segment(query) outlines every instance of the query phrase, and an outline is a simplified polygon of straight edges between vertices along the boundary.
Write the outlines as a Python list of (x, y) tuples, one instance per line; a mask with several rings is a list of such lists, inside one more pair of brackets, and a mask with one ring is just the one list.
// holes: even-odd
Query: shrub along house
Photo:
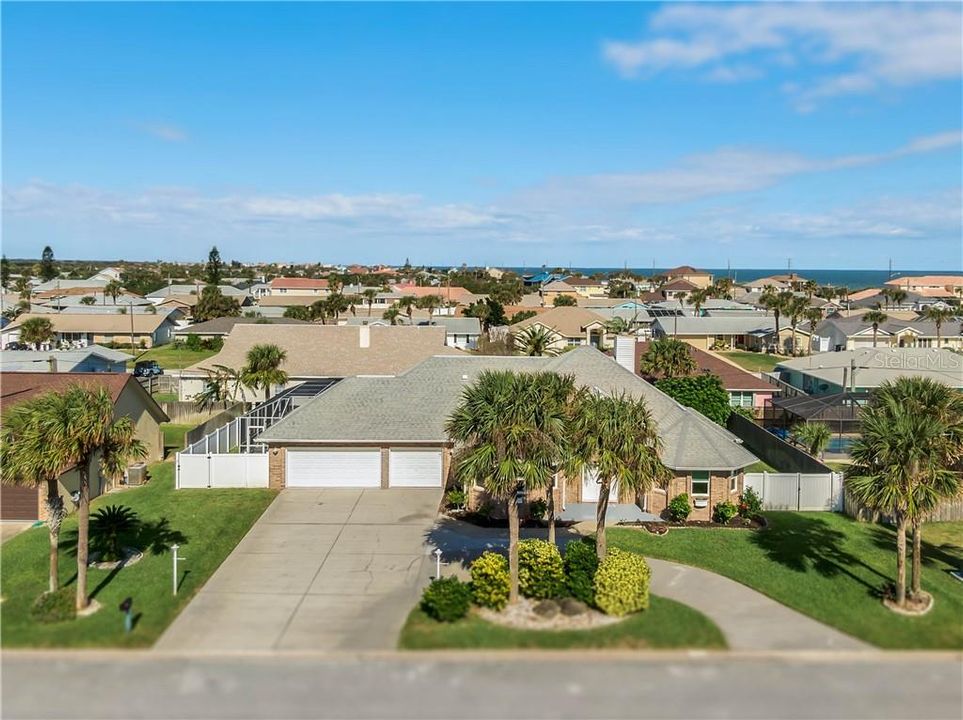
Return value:
[[(757, 459), (741, 446), (737, 438), (693, 410), (684, 407), (608, 357), (592, 348), (580, 347), (556, 357), (480, 356), (432, 357), (394, 377), (351, 377), (306, 403), (259, 436), (268, 447), (270, 487), (439, 487), (457, 485), (449, 473), (453, 444), (444, 430), (447, 419), (459, 402), (463, 389), (486, 370), (509, 370), (519, 372), (551, 371), (574, 374), (579, 384), (606, 393), (622, 393), (645, 398), (656, 421), (664, 445), (663, 462), (674, 472), (667, 488), (657, 487), (637, 498), (627, 491), (617, 493), (618, 503), (635, 505), (657, 515), (676, 494), (687, 493), (694, 499), (693, 519), (709, 519), (713, 504), (727, 499), (735, 502), (743, 486), (743, 469)], [(596, 503), (599, 486), (589, 471), (582, 477), (559, 479), (554, 490), (557, 511), (578, 503)], [(471, 506), (478, 507), (488, 499), (482, 487), (468, 488)]]

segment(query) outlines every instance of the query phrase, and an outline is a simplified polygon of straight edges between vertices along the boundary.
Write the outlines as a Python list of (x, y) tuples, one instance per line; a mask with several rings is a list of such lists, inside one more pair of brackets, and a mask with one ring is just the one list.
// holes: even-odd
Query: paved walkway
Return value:
[(423, 539), (435, 519), (442, 491), (430, 489), (285, 489), (155, 645), (158, 650), (174, 651), (394, 649), (400, 628), (434, 569)]
[(36, 523), (33, 521), (4, 521), (0, 523), (0, 544), (4, 543), (22, 532), (32, 527)]
[[(697, 609), (716, 623), (724, 634), (731, 649), (776, 651), (783, 650), (872, 650), (871, 646), (789, 608), (742, 584), (706, 570), (656, 559), (646, 558), (652, 570), (650, 590), (654, 594), (673, 599)], [(487, 550), (507, 550), (507, 530), (483, 528), (443, 517), (431, 530), (428, 540), (443, 550), (443, 559), (451, 562), (445, 573), (467, 577), (467, 567), (471, 560)], [(557, 542), (561, 546), (580, 536), (574, 527), (559, 531)], [(547, 538), (546, 530), (522, 530), (522, 537)]]

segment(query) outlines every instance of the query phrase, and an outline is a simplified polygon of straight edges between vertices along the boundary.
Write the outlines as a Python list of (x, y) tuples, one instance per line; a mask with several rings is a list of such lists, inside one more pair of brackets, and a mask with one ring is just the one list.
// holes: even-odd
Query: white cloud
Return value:
[(627, 78), (670, 70), (704, 69), (707, 79), (726, 82), (753, 78), (750, 69), (760, 74), (774, 66), (808, 72), (810, 78), (785, 85), (800, 110), (811, 110), (818, 101), (835, 96), (871, 92), (886, 86), (902, 86), (959, 78), (963, 72), (963, 15), (958, 4), (888, 3), (873, 4), (757, 3), (737, 5), (719, 4), (669, 5), (654, 13), (644, 40), (603, 42), (602, 56)]
[(185, 142), (188, 138), (187, 133), (181, 128), (173, 124), (162, 122), (153, 122), (138, 125), (142, 130), (156, 138), (168, 142)]

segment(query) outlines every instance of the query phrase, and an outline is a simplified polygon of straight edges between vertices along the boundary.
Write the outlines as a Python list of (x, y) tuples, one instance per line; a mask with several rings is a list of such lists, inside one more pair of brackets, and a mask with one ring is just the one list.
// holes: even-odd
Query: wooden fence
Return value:
[[(846, 514), (860, 521), (873, 522), (881, 522), (891, 523), (893, 518), (863, 506), (852, 497), (848, 491), (844, 491), (843, 509)], [(958, 498), (945, 502), (926, 517), (926, 522), (952, 521), (963, 520), (963, 496)]]

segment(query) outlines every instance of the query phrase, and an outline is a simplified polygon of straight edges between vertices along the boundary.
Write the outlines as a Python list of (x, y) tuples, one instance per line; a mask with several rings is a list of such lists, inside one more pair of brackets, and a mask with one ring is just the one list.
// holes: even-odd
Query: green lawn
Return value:
[(172, 448), (176, 451), (183, 449), (185, 445), (185, 434), (196, 426), (193, 424), (162, 423), (161, 428), (164, 439), (164, 449)]
[[(125, 504), (136, 511), (145, 525), (142, 535), (145, 557), (138, 563), (118, 571), (89, 570), (90, 594), (103, 605), (102, 609), (87, 618), (40, 625), (29, 617), (30, 604), (47, 589), (48, 535), (46, 527), (32, 528), (3, 544), (0, 576), (5, 601), (0, 606), (3, 647), (87, 647), (98, 646), (141, 647), (151, 645), (235, 546), (276, 495), (274, 490), (262, 489), (211, 490), (201, 489), (173, 491), (173, 463), (160, 463), (151, 467), (152, 480), (146, 485), (95, 499), (92, 509), (109, 504)], [(74, 586), (77, 562), (73, 553), (76, 540), (76, 519), (73, 515), (64, 522), (60, 559), (61, 583)], [(184, 561), (179, 595), (172, 596), (172, 564), (168, 546), (178, 541)], [(119, 605), (127, 596), (133, 597), (133, 609), (137, 622), (131, 635), (125, 635)]]
[(768, 512), (769, 529), (757, 532), (686, 529), (674, 530), (659, 538), (644, 531), (616, 528), (609, 529), (609, 544), (646, 555), (705, 568), (750, 586), (788, 606), (868, 642), (887, 648), (963, 648), (963, 584), (948, 575), (949, 568), (963, 567), (963, 522), (925, 524), (923, 588), (934, 595), (936, 605), (927, 615), (913, 618), (897, 615), (883, 606), (877, 593), (883, 584), (895, 578), (895, 535), (889, 527), (855, 521), (836, 513)]
[(178, 398), (177, 393), (154, 393), (153, 398), (157, 403), (170, 402), (177, 402)]
[(760, 460), (745, 468), (744, 472), (749, 473), (760, 473), (764, 472), (773, 473), (777, 473), (778, 471), (763, 461)]
[(171, 343), (135, 353), (136, 358), (128, 363), (129, 368), (133, 368), (135, 360), (140, 361), (156, 360), (163, 369), (181, 369), (212, 357), (218, 351), (210, 350), (190, 350), (183, 346), (178, 347)]
[(743, 368), (751, 372), (771, 372), (775, 367), (777, 363), (785, 359), (779, 356), (764, 353), (745, 351), (725, 351), (719, 353)]
[(519, 630), (489, 623), (473, 613), (464, 619), (453, 623), (440, 623), (427, 616), (417, 606), (410, 614), (399, 638), (399, 648), (413, 650), (444, 649), (494, 649), (655, 648), (706, 648), (725, 649), (724, 635), (711, 620), (690, 607), (662, 597), (652, 596), (649, 610), (631, 616), (619, 623), (597, 629), (560, 631), (542, 630)]

